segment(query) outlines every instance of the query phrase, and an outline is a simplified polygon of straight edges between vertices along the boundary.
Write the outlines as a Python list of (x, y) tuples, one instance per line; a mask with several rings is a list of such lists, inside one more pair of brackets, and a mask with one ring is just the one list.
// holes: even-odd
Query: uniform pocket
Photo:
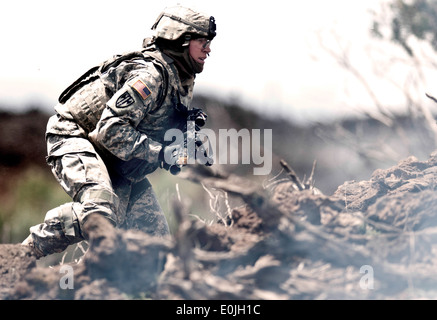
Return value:
[(79, 191), (87, 181), (86, 176), (86, 165), (83, 160), (83, 154), (71, 153), (60, 156), (51, 156), (49, 160), (52, 171), (55, 177), (59, 183), (70, 197), (75, 198)]
[(47, 145), (48, 149), (48, 157), (55, 157), (60, 156), (71, 153), (86, 152), (95, 154), (96, 152), (93, 146), (90, 141), (84, 138), (76, 137), (63, 138), (61, 137), (57, 137), (52, 139), (48, 139)]
[(74, 137), (70, 138), (64, 138), (57, 136), (48, 138), (48, 156), (46, 160), (57, 180), (67, 193), (74, 199), (82, 187), (86, 184), (98, 184), (107, 187), (111, 185), (105, 164), (101, 160), (91, 143), (86, 139)]

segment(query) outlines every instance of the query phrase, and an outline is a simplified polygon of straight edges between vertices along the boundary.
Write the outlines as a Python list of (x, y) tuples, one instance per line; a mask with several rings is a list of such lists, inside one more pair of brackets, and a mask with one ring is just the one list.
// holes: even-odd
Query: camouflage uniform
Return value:
[[(173, 128), (182, 128), (187, 122), (176, 106), (190, 106), (195, 75), (182, 81), (173, 59), (161, 51), (154, 41), (159, 37), (169, 40), (174, 40), (188, 33), (210, 37), (215, 37), (215, 24), (212, 18), (182, 7), (173, 7), (163, 12), (152, 28), (156, 30), (156, 37), (144, 42), (144, 48), (140, 51), (117, 56), (90, 70), (64, 91), (55, 107), (56, 113), (49, 119), (46, 134), (48, 156), (47, 161), (58, 181), (73, 201), (51, 210), (46, 215), (44, 222), (30, 228), (30, 236), (22, 243), (32, 246), (41, 256), (63, 251), (70, 245), (88, 238), (84, 231), (84, 225), (91, 214), (96, 213), (103, 215), (115, 226), (123, 228), (135, 228), (157, 236), (169, 236), (169, 227), (147, 176), (160, 167), (160, 153), (166, 143), (163, 136), (167, 130)], [(203, 27), (209, 23), (209, 29)]]

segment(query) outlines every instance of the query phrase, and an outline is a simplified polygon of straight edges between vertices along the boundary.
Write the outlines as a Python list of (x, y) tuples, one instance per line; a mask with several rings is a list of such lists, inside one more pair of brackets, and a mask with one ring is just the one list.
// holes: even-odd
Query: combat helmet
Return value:
[(216, 29), (215, 18), (182, 6), (166, 7), (163, 12), (158, 17), (151, 29), (155, 31), (155, 37), (170, 40), (176, 40), (185, 34), (186, 40), (190, 40), (193, 36), (198, 37), (204, 37), (211, 41), (216, 35)]

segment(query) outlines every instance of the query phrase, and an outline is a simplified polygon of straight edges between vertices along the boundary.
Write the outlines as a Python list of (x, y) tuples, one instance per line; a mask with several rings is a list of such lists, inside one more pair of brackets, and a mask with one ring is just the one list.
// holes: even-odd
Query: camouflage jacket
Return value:
[[(188, 107), (191, 103), (194, 80), (181, 84), (175, 65), (171, 58), (160, 52), (156, 47), (152, 46), (145, 50), (114, 57), (97, 68), (92, 69), (61, 94), (60, 101), (55, 107), (57, 115), (51, 118), (47, 127), (47, 134), (54, 134), (66, 136), (87, 138), (103, 156), (105, 160), (125, 174), (134, 176), (135, 180), (155, 170), (158, 166), (158, 157), (164, 143), (164, 133), (171, 128), (181, 128), (187, 121), (175, 107), (179, 102)], [(48, 150), (49, 155), (86, 151), (91, 152), (86, 145), (82, 151), (77, 139), (65, 139), (61, 145), (52, 150)]]

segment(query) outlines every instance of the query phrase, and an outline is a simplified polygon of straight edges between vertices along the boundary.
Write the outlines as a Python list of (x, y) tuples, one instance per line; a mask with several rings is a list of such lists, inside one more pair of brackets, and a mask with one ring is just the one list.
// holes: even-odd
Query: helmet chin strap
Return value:
[(185, 34), (185, 40), (183, 44), (182, 43), (182, 47), (188, 47), (190, 43), (191, 37), (191, 35), (189, 34)]

